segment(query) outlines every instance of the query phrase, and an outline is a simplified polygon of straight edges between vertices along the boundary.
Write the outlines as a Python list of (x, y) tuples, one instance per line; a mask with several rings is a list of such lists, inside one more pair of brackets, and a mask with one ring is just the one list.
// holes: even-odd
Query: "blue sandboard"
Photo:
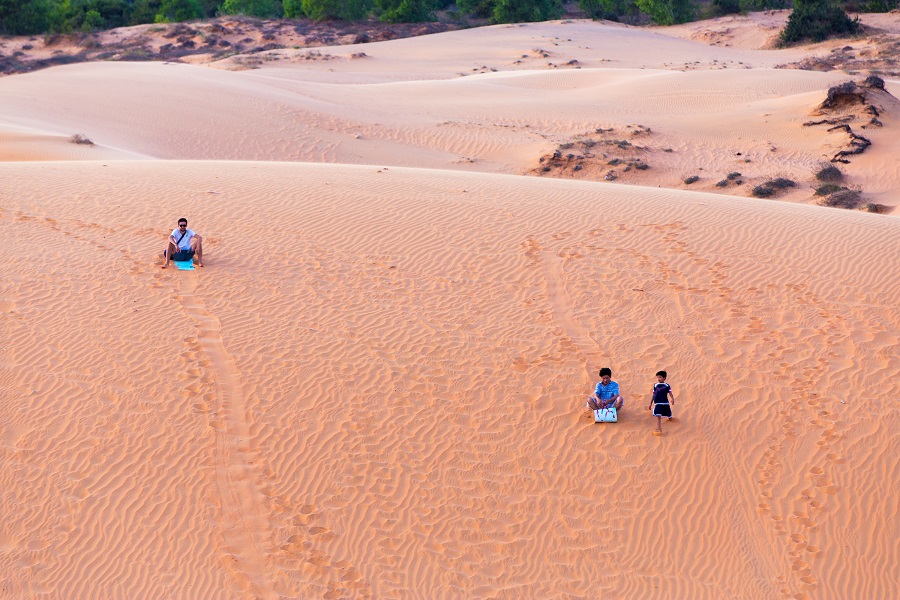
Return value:
[(178, 270), (194, 270), (193, 260), (182, 261), (172, 260)]
[(613, 423), (617, 422), (617, 411), (615, 407), (610, 406), (609, 408), (604, 409), (600, 409), (593, 411), (594, 413), (595, 423)]

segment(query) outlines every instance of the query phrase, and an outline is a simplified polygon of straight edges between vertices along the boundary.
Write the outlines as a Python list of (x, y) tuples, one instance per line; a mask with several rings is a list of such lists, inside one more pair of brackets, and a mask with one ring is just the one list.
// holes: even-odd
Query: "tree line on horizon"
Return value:
[[(559, 19), (564, 13), (563, 0), (0, 0), (0, 34), (19, 35), (55, 33), (89, 32), (139, 24), (180, 22), (226, 15), (242, 15), (266, 19), (277, 18), (307, 18), (317, 20), (356, 20), (376, 18), (386, 22), (418, 22), (434, 20), (439, 13), (459, 19), (475, 18), (494, 23), (532, 22)], [(662, 25), (688, 22), (695, 19), (771, 9), (794, 8), (783, 38), (787, 42), (809, 39), (819, 41), (835, 34), (854, 33), (858, 27), (845, 12), (887, 12), (899, 6), (900, 0), (577, 0), (578, 8), (587, 18), (612, 20), (632, 23), (651, 22)]]

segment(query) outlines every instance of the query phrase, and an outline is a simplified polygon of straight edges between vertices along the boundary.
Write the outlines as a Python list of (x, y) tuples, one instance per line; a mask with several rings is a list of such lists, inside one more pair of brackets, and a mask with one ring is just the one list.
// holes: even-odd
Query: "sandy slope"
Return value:
[[(801, 125), (839, 75), (770, 69), (682, 70), (640, 63), (644, 55), (685, 62), (702, 45), (649, 32), (562, 23), (460, 32), (369, 46), (370, 59), (313, 61), (240, 72), (185, 65), (86, 63), (0, 79), (0, 232), (5, 270), (0, 293), (0, 598), (890, 598), (900, 595), (894, 572), (900, 558), (897, 497), (900, 276), (896, 266), (900, 221), (891, 216), (808, 206), (809, 182), (786, 203), (679, 189), (665, 179), (705, 167), (700, 186), (739, 166), (749, 181), (814, 167), (841, 142), (834, 134)], [(638, 137), (652, 168), (626, 184), (526, 176), (541, 153), (582, 132), (637, 123), (653, 130)], [(521, 70), (453, 76), (472, 57), (511, 58), (536, 46), (535, 35), (581, 43), (581, 29), (609, 36), (634, 62), (610, 68)], [(870, 150), (846, 168), (852, 182), (896, 207), (896, 111), (888, 106)], [(190, 273), (159, 269), (164, 237), (181, 214), (204, 236), (206, 267)], [(601, 366), (611, 366), (628, 402), (619, 424), (595, 426), (582, 406)], [(655, 371), (669, 369), (678, 418), (657, 438), (645, 404)], [(747, 57), (755, 50), (706, 49), (706, 66), (723, 50)], [(73, 132), (91, 137), (94, 147), (69, 143)], [(426, 74), (432, 56), (451, 57)]]
[[(9, 251), (4, 287), (3, 512), (15, 515), (2, 530), (7, 597), (387, 597), (634, 596), (740, 598), (892, 596), (898, 591), (891, 567), (898, 559), (897, 503), (888, 490), (896, 469), (900, 276), (895, 267), (897, 219), (811, 207), (613, 185), (436, 171), (326, 165), (321, 164), (116, 162), (2, 165), (2, 229), (7, 248), (44, 248), (24, 261)], [(163, 271), (147, 259), (160, 245), (159, 227), (177, 212), (191, 215), (207, 238), (208, 267), (191, 273)], [(598, 365), (612, 365), (630, 403), (620, 425), (593, 426), (580, 407)], [(643, 398), (658, 368), (670, 369), (680, 419), (655, 439)]]

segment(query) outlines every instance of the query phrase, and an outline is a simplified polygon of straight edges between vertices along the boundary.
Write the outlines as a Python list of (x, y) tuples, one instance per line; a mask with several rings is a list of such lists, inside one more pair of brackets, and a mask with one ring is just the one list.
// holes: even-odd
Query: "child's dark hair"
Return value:
[(606, 376), (610, 376), (611, 378), (612, 373), (610, 368), (605, 367), (600, 369), (599, 374), (600, 377)]
[(662, 377), (663, 379), (667, 378), (667, 372), (663, 370), (656, 372), (656, 376)]

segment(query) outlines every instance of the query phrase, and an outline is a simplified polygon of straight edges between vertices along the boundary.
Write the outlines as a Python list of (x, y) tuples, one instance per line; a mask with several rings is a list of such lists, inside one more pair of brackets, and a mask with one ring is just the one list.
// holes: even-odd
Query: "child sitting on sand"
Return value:
[[(656, 373), (657, 381), (652, 390), (650, 406), (648, 406), (648, 410), (653, 409), (653, 414), (658, 420), (658, 427), (654, 434), (657, 435), (662, 435), (661, 422), (662, 417), (666, 417), (670, 422), (673, 418), (671, 408), (674, 404), (674, 396), (671, 390), (671, 386), (665, 382), (667, 376), (667, 372), (663, 370)], [(671, 405), (669, 400), (671, 397)]]

